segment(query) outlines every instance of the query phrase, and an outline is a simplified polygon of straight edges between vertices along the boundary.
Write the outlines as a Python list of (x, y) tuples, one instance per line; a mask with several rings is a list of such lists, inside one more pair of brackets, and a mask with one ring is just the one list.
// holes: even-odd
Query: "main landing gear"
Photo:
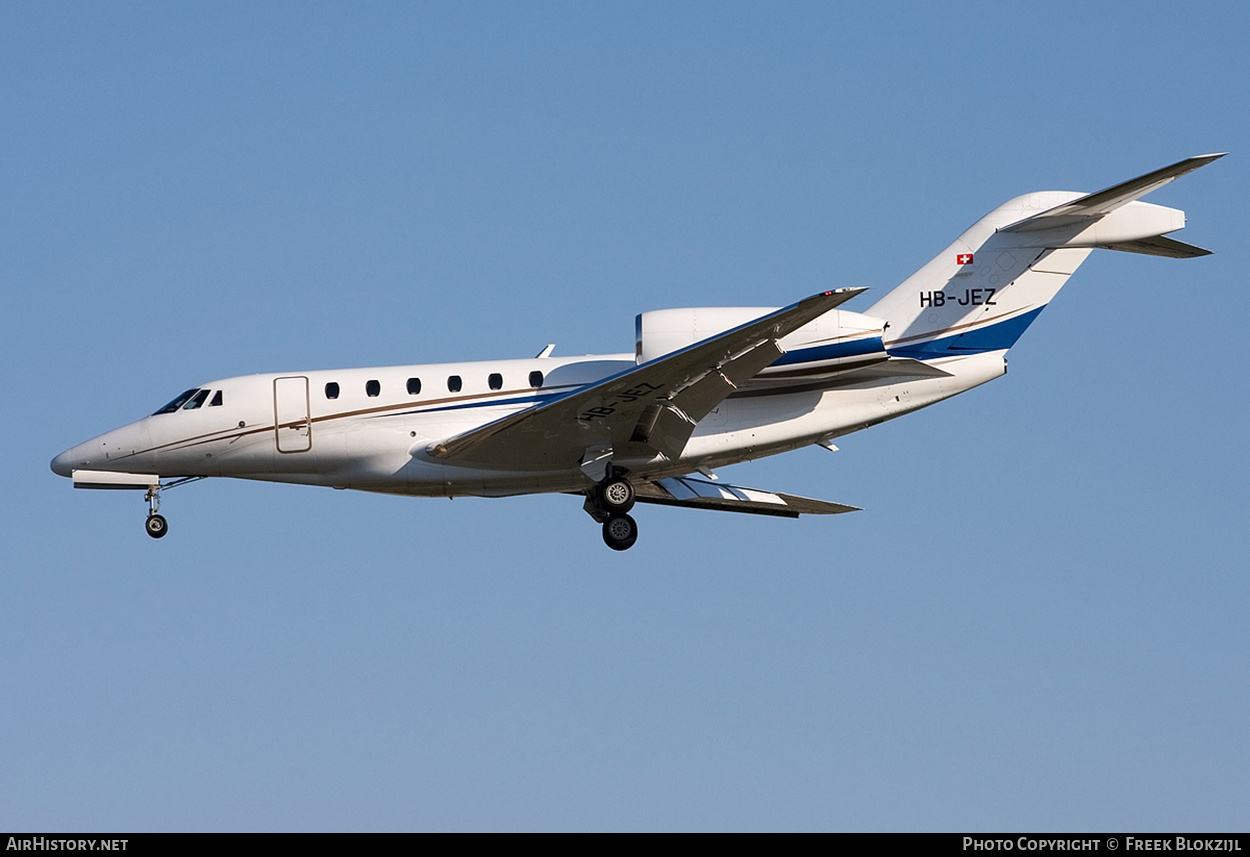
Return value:
[(168, 533), (168, 524), (166, 518), (158, 513), (160, 506), (160, 494), (161, 490), (196, 481), (206, 477), (187, 477), (164, 484), (157, 483), (148, 488), (145, 498), (149, 504), (149, 511), (145, 523), (145, 530), (149, 536), (155, 539), (163, 538)]
[(605, 544), (613, 550), (624, 551), (633, 546), (638, 536), (637, 523), (628, 513), (635, 503), (635, 494), (632, 484), (621, 475), (610, 475), (601, 483), (587, 492), (587, 498), (584, 508), (594, 519), (602, 524), (602, 533)]
[(635, 520), (628, 514), (610, 516), (603, 522), (602, 531), (604, 542), (610, 548), (617, 551), (624, 551), (633, 546), (638, 536), (638, 529)]

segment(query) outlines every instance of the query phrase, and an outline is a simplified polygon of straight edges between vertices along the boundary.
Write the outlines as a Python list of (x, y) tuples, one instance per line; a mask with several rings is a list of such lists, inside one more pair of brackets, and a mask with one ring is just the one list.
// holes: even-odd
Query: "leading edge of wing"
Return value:
[(426, 448), (430, 456), (466, 466), (575, 466), (585, 450), (596, 445), (622, 446), (630, 440), (648, 408), (681, 411), (674, 403), (686, 398), (692, 410), (708, 412), (735, 388), (736, 379), (762, 359), (771, 364), (781, 352), (776, 343), (783, 337), (866, 290), (860, 286), (823, 292), (714, 336), (539, 405), (525, 409)]

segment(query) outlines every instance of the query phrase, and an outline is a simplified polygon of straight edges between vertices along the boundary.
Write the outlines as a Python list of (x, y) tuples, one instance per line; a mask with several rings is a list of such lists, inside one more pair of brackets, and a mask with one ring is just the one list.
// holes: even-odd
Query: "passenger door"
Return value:
[(309, 379), (304, 376), (275, 378), (274, 386), (275, 438), (277, 452), (282, 453), (298, 453), (310, 450), (312, 441), (310, 412)]

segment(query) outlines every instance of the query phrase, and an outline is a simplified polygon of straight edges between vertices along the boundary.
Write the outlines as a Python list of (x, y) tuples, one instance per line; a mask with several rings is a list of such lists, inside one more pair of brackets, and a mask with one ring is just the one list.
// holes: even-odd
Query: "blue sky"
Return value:
[[(0, 545), (0, 828), (51, 830), (672, 829), (1243, 830), (1250, 782), (1246, 529), (1246, 159), (1250, 154), (1245, 4), (860, 4), (6, 4), (0, 8), (0, 372), (6, 389)], [(612, 554), (574, 497), (426, 501), (243, 482), (204, 482), (165, 495), (170, 537), (148, 540), (138, 495), (75, 491), (47, 467), (61, 449), (147, 413), (192, 384), (248, 372), (531, 356), (550, 341), (560, 354), (632, 350), (635, 312), (682, 305), (781, 305), (830, 286), (870, 285), (862, 310), (997, 204), (1028, 190), (1093, 190), (1210, 150), (1233, 154), (1149, 197), (1189, 213), (1184, 239), (1219, 252), (1191, 262), (1096, 252), (1012, 352), (1006, 379), (838, 443), (723, 470), (727, 480), (865, 506), (858, 514), (792, 522), (646, 506), (634, 550)]]

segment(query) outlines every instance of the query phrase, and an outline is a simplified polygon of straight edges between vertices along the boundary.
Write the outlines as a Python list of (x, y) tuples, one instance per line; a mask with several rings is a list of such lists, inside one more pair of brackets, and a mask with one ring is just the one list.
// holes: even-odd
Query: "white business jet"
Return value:
[(146, 490), (148, 535), (163, 538), (169, 525), (158, 512), (162, 490), (206, 477), (230, 477), (419, 496), (505, 496), (549, 492), (581, 495), (611, 549), (632, 547), (639, 531), (629, 512), (636, 502), (782, 516), (843, 513), (856, 507), (721, 483), (711, 469), (815, 444), (833, 448), (832, 440), (956, 395), (1005, 374), (1007, 351), (1095, 247), (1184, 259), (1210, 252), (1164, 236), (1186, 225), (1183, 211), (1136, 201), (1149, 192), (1222, 156), (1197, 156), (1096, 193), (1038, 192), (1015, 198), (983, 217), (940, 254), (862, 314), (839, 308), (864, 288), (827, 291), (781, 309), (726, 307), (657, 310), (638, 315), (634, 354), (554, 358), (551, 345), (531, 359), (253, 375), (210, 382), (188, 389), (151, 415), (58, 454), (51, 469), (80, 487)]

